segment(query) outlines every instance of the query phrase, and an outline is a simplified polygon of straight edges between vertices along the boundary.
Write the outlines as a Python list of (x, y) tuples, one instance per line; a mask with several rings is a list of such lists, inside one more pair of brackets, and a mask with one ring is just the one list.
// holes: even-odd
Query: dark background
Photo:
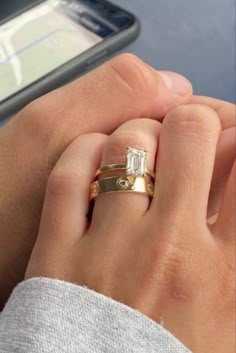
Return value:
[[(114, 0), (115, 3), (137, 14), (142, 23), (142, 31), (141, 35), (137, 41), (124, 50), (130, 51), (136, 54), (157, 68), (177, 71), (187, 76), (193, 83), (196, 94), (207, 95), (235, 102), (235, 25), (235, 0)], [(31, 3), (35, 0), (0, 0), (0, 20), (27, 4)]]
[(27, 5), (34, 2), (33, 0), (0, 0), (0, 20), (1, 20), (18, 10)]

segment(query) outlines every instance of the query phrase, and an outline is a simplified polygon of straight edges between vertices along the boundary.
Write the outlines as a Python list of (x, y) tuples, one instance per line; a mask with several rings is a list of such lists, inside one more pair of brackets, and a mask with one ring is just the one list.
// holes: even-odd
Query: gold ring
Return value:
[(128, 176), (118, 176), (105, 178), (94, 181), (91, 185), (90, 190), (90, 200), (94, 199), (100, 195), (106, 193), (123, 192), (136, 193), (140, 193), (148, 195), (149, 197), (153, 197), (154, 191), (154, 184), (152, 179), (148, 175), (135, 177), (133, 176)]
[[(99, 178), (104, 175), (111, 175), (111, 177), (114, 172), (117, 174), (117, 172), (123, 172), (127, 170), (127, 166), (126, 165), (118, 164), (109, 164), (111, 165), (107, 165), (101, 168), (96, 171), (95, 178)], [(147, 169), (145, 169), (145, 175), (148, 175), (154, 179), (155, 179), (155, 174), (151, 171)]]

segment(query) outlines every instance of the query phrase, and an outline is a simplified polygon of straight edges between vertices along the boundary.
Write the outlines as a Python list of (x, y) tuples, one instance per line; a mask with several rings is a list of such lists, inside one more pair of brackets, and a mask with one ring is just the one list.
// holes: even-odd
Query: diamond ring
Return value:
[(90, 188), (90, 200), (94, 199), (98, 196), (104, 193), (123, 192), (127, 192), (142, 193), (148, 195), (149, 197), (153, 197), (154, 189), (155, 176), (153, 172), (148, 171), (146, 167), (147, 155), (147, 151), (143, 149), (139, 149), (128, 147), (127, 150), (127, 160), (126, 165), (120, 164), (115, 164), (107, 165), (103, 167), (96, 172), (95, 179)]

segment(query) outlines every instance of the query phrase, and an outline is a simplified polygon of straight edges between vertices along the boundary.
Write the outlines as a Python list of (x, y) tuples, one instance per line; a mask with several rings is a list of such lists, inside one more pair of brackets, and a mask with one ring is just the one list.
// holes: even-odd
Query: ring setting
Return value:
[(146, 169), (147, 151), (144, 149), (139, 149), (128, 147), (127, 150), (127, 158), (126, 171), (127, 175), (130, 175), (138, 177), (139, 176), (144, 176), (145, 174)]

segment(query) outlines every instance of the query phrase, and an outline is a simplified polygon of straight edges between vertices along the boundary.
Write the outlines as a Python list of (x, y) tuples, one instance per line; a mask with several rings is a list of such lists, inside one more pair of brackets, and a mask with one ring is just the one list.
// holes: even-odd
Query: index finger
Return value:
[(191, 103), (196, 104), (201, 104), (209, 106), (211, 108), (216, 111), (216, 112), (220, 118), (222, 129), (225, 130), (229, 128), (234, 127), (236, 124), (236, 106), (233, 104), (225, 101), (212, 98), (203, 96), (193, 96), (191, 99)]

